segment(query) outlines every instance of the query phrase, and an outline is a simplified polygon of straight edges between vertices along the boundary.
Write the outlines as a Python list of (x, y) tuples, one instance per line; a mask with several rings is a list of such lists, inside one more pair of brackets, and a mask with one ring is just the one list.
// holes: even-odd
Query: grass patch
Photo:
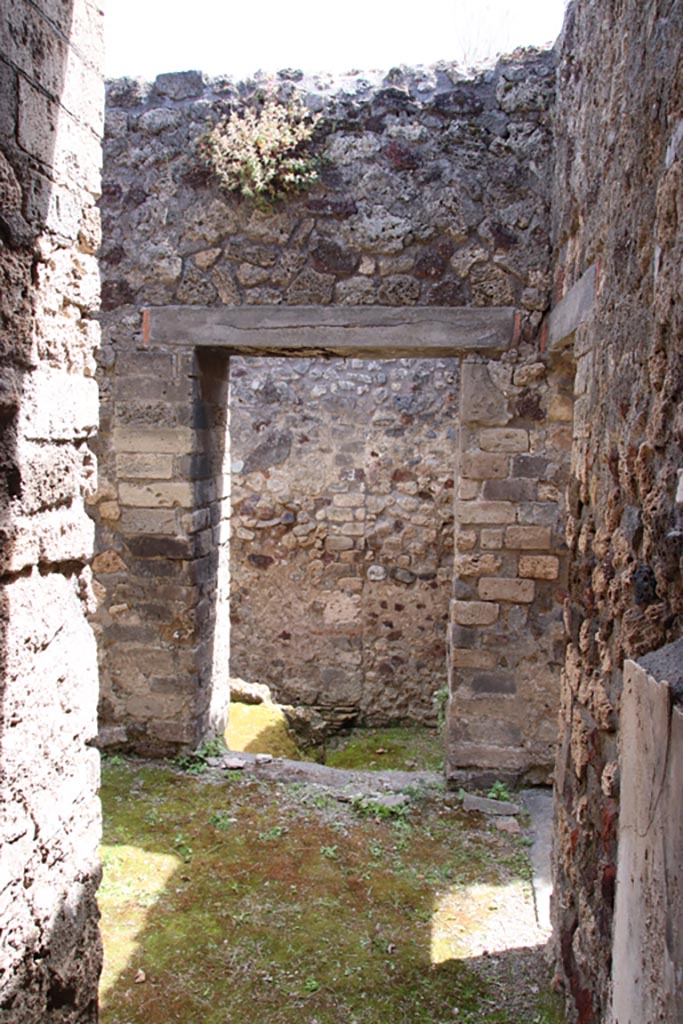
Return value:
[(435, 730), (416, 726), (375, 729), (359, 729), (346, 736), (336, 738), (329, 744), (326, 763), (332, 767), (350, 769), (397, 770), (419, 770), (440, 771), (443, 767), (443, 737)]
[(105, 956), (100, 1019), (103, 1024), (295, 1024), (352, 1024), (442, 1024), (453, 1020), (484, 1024), (554, 1024), (562, 1019), (547, 986), (547, 970), (540, 948), (503, 950), (494, 957), (482, 956), (450, 932), (468, 922), (467, 886), (476, 878), (484, 894), (476, 904), (477, 927), (485, 926), (495, 892), (514, 891), (519, 899), (530, 899), (524, 848), (510, 837), (433, 800), (412, 806), (408, 819), (356, 814), (352, 806), (329, 800), (304, 802), (293, 784), (259, 782), (246, 776), (182, 775), (175, 767), (129, 761), (103, 764), (104, 880), (100, 895)]

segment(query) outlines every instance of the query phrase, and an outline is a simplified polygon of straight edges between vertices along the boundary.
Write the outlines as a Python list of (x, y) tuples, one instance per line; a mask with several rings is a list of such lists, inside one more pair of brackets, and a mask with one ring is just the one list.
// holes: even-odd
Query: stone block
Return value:
[(497, 656), (492, 652), (484, 650), (463, 648), (453, 648), (450, 652), (451, 663), (455, 667), (465, 669), (470, 669), (491, 670), (495, 668), (497, 663)]
[[(19, 436), (32, 441), (62, 441), (91, 436), (97, 428), (99, 415), (97, 385), (94, 380), (55, 370), (41, 369), (27, 376), (24, 383), (24, 388), (17, 426)], [(55, 402), (55, 396), (59, 396), (59, 400)]]
[(123, 377), (147, 377), (168, 379), (174, 374), (174, 363), (172, 354), (143, 350), (116, 352), (116, 371)]
[[(329, 508), (323, 509), (317, 513), (318, 518), (322, 520), (326, 518), (328, 522), (353, 522), (353, 509), (335, 509)], [(312, 526), (312, 523), (305, 523), (310, 528), (303, 531), (307, 533)]]
[(3, 97), (3, 102), (0, 106), (0, 135), (4, 138), (12, 138), (16, 129), (18, 105), (18, 76), (15, 70), (3, 60), (0, 60), (0, 93)]
[(485, 601), (498, 601), (520, 603), (529, 603), (533, 600), (535, 592), (535, 585), (533, 580), (525, 579), (511, 579), (496, 577), (480, 578), (478, 586), (479, 597)]
[(115, 398), (129, 403), (132, 399), (143, 399), (147, 401), (162, 401), (170, 403), (191, 403), (193, 399), (193, 388), (194, 380), (190, 377), (180, 377), (156, 375), (143, 375), (134, 373), (130, 376), (117, 373), (115, 384)]
[(456, 538), (456, 549), (460, 552), (469, 552), (475, 548), (477, 540), (477, 535), (475, 531), (469, 530), (464, 530), (460, 529), (457, 533)]
[(116, 457), (117, 472), (120, 479), (144, 479), (149, 478), (161, 480), (170, 480), (173, 475), (173, 456), (169, 454), (141, 453), (125, 453)]
[(136, 508), (134, 509), (121, 509), (121, 514), (119, 522), (119, 529), (123, 535), (142, 533), (161, 534), (174, 534), (179, 532), (178, 513), (173, 509), (166, 509)]
[(354, 547), (354, 542), (351, 537), (343, 536), (328, 536), (325, 541), (325, 549), (330, 552), (338, 552), (350, 550)]
[(460, 473), (467, 478), (477, 480), (484, 480), (503, 479), (508, 476), (509, 459), (506, 454), (475, 450), (464, 452), (461, 458)]
[(124, 401), (116, 401), (114, 406), (115, 420), (118, 424), (140, 429), (159, 428), (164, 427), (169, 428), (182, 427), (190, 424), (200, 426), (204, 424), (194, 422), (194, 411), (190, 403), (171, 403), (161, 399), (151, 400), (130, 398)]
[(504, 531), (500, 529), (482, 529), (480, 542), (483, 550), (500, 550), (503, 546)]
[(544, 526), (509, 526), (505, 532), (505, 547), (526, 550), (546, 550), (552, 548), (551, 537), (551, 528)]
[[(143, 535), (127, 537), (127, 547), (134, 556), (144, 558), (162, 558), (188, 560), (195, 556), (195, 545), (193, 539), (167, 535)], [(199, 550), (196, 554), (203, 554)]]
[[(519, 741), (512, 741), (509, 745), (493, 743), (485, 739), (470, 741), (454, 738), (449, 750), (447, 764), (447, 777), (455, 776), (458, 771), (472, 769), (480, 772), (483, 764), (491, 771), (498, 774), (504, 772), (517, 773), (528, 765), (528, 754), (519, 745)], [(489, 727), (489, 733), (493, 730)]]
[(125, 426), (116, 426), (112, 433), (112, 448), (118, 453), (148, 453), (185, 455), (192, 452), (194, 445), (194, 432), (187, 427), (167, 428), (137, 428)]
[(500, 569), (502, 562), (501, 558), (493, 555), (481, 554), (475, 554), (473, 555), (458, 555), (455, 560), (454, 569), (456, 576), (465, 577), (489, 576), (495, 573)]
[(500, 500), (518, 502), (532, 501), (536, 497), (537, 485), (535, 481), (527, 479), (507, 479), (485, 481), (483, 488), (483, 499), (495, 501)]
[(516, 509), (514, 504), (510, 502), (478, 501), (458, 504), (457, 513), (457, 519), (462, 525), (479, 524), (503, 524), (514, 523), (516, 518)]
[(122, 482), (119, 487), (119, 499), (121, 504), (133, 508), (145, 508), (178, 507), (190, 509), (194, 504), (194, 489), (191, 484), (183, 482), (163, 482), (135, 485)]
[(342, 536), (355, 537), (360, 537), (364, 536), (366, 529), (365, 525), (360, 522), (349, 522), (341, 525), (340, 530)]
[(521, 812), (521, 808), (517, 805), (509, 801), (497, 800), (489, 798), (476, 796), (471, 794), (466, 794), (463, 800), (463, 810), (467, 812), (477, 812), (493, 816), (505, 816), (516, 815)]
[[(96, 132), (101, 133), (104, 95), (101, 76), (94, 68), (83, 62), (78, 52), (67, 44), (66, 39), (72, 26), (68, 24), (62, 29), (63, 35), (55, 32), (53, 25), (29, 4), (12, 4), (9, 16), (8, 30), (3, 37), (3, 50), (5, 58), (21, 71), (26, 78), (36, 84), (56, 102), (61, 104), (73, 115), (89, 124)], [(31, 40), (31, 46), (24, 45), (27, 38)]]
[(365, 502), (365, 498), (363, 494), (359, 493), (340, 493), (333, 496), (333, 505), (339, 508), (355, 508), (362, 507)]
[[(640, 664), (627, 660), (624, 667), (619, 765), (621, 775), (616, 898), (614, 928), (613, 1019), (629, 1024), (644, 1021), (681, 1019), (683, 1000), (679, 981), (683, 950), (679, 924), (683, 910), (681, 857), (683, 853), (683, 838), (681, 784), (683, 777), (683, 715), (671, 698), (683, 692), (681, 665), (683, 646), (680, 640), (646, 656)], [(662, 927), (652, 927), (656, 920)]]
[(557, 524), (559, 510), (556, 502), (533, 502), (521, 503), (518, 509), (517, 516), (517, 520), (519, 524), (524, 524), (553, 527)]
[(550, 464), (549, 460), (546, 456), (527, 454), (522, 454), (512, 457), (512, 476), (541, 480), (545, 478)]
[(162, 96), (168, 97), (173, 100), (183, 100), (200, 96), (204, 86), (204, 81), (202, 73), (198, 71), (184, 71), (158, 74), (154, 83), (154, 91)]
[(298, 276), (289, 287), (286, 298), (289, 305), (302, 306), (317, 306), (321, 304), (331, 303), (335, 282), (335, 276), (328, 274), (321, 274), (310, 268), (305, 268)]
[(475, 500), (479, 495), (479, 482), (475, 480), (461, 479), (458, 486), (458, 498), (461, 500)]
[(492, 452), (519, 453), (529, 451), (529, 436), (527, 430), (516, 428), (501, 428), (483, 428), (479, 434), (479, 441), (480, 447), (483, 451)]
[(117, 521), (121, 518), (121, 511), (120, 507), (116, 501), (106, 500), (100, 502), (97, 507), (101, 520)]
[(550, 398), (548, 405), (547, 416), (548, 420), (555, 422), (567, 422), (571, 423), (573, 419), (574, 401), (571, 396), (558, 394), (554, 394)]
[(485, 672), (473, 677), (470, 684), (473, 694), (484, 697), (493, 696), (511, 696), (517, 692), (517, 688), (514, 677), (510, 672)]
[(551, 555), (528, 555), (519, 557), (518, 575), (523, 578), (527, 578), (543, 580), (554, 580), (558, 578), (559, 574), (559, 558)]
[(18, 572), (31, 565), (78, 561), (85, 562), (91, 554), (93, 546), (94, 524), (78, 501), (69, 505), (29, 516), (17, 516), (4, 526), (4, 544), (0, 546), (0, 569), (4, 572)]
[[(147, 730), (149, 737), (162, 743), (167, 743), (175, 745), (189, 745), (194, 746), (199, 740), (198, 723), (191, 722), (168, 721), (158, 720), (147, 723)], [(199, 686), (199, 680), (197, 680), (197, 689)]]
[(451, 601), (451, 611), (453, 619), (458, 625), (467, 626), (484, 626), (491, 625), (497, 621), (499, 614), (499, 604), (485, 601)]
[(97, 574), (113, 574), (126, 571), (126, 564), (115, 550), (111, 549), (99, 553), (93, 558), (92, 565), (93, 572)]
[(57, 178), (62, 184), (69, 185), (75, 181), (94, 195), (98, 193), (100, 182), (101, 154), (96, 135), (26, 79), (19, 77), (19, 103), (17, 136), (20, 146), (34, 158), (52, 169)]
[(489, 426), (504, 425), (510, 421), (511, 417), (506, 396), (495, 384), (491, 378), (487, 363), (465, 361), (462, 366), (461, 375), (461, 422), (466, 423), (476, 423)]

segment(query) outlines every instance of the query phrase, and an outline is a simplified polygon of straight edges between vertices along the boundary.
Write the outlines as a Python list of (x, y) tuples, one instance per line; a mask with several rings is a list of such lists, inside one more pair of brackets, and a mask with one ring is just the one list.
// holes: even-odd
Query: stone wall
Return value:
[(232, 467), (231, 616), (231, 674), (268, 684), (282, 702), (315, 706), (331, 724), (437, 721), (434, 692), (446, 688), (446, 639), (453, 568), (453, 448), (457, 432), (458, 360), (362, 360), (244, 359), (231, 359), (230, 418)]
[(89, 562), (94, 532), (82, 499), (95, 485), (95, 465), (87, 443), (97, 426), (98, 401), (93, 351), (97, 338), (99, 216), (94, 204), (99, 187), (103, 97), (101, 74), (101, 12), (88, 1), (14, 0), (0, 4), (0, 461), (0, 801), (2, 805), (0, 889), (0, 1020), (9, 1024), (96, 1021), (100, 954), (95, 893), (99, 878), (98, 753), (87, 745), (96, 736), (97, 674), (95, 642), (85, 617), (92, 595)]
[(310, 107), (324, 115), (316, 133), (322, 180), (313, 192), (267, 213), (219, 194), (195, 153), (195, 143), (208, 127), (266, 84), (263, 79), (237, 84), (228, 78), (207, 80), (197, 72), (158, 76), (154, 84), (124, 79), (108, 84), (103, 211), (103, 305), (113, 330), (103, 351), (105, 363), (130, 342), (121, 328), (126, 308), (144, 305), (335, 304), (521, 306), (536, 326), (549, 298), (548, 174), (550, 150), (549, 107), (554, 91), (553, 55), (527, 50), (468, 82), (453, 64), (415, 70), (395, 69), (382, 80), (363, 77), (305, 79), (300, 72), (281, 72), (276, 83), (281, 96), (296, 90)]
[[(284, 96), (296, 89), (322, 117), (316, 142), (322, 161), (321, 181), (314, 190), (266, 212), (219, 192), (197, 160), (193, 143), (210, 124), (257, 88), (190, 72), (159, 76), (155, 83), (111, 82), (105, 135), (103, 283), (101, 482), (92, 510), (98, 526), (97, 584), (100, 601), (103, 741), (159, 750), (197, 742), (207, 728), (220, 729), (226, 641), (226, 574), (227, 447), (220, 425), (220, 403), (208, 407), (202, 395), (214, 379), (197, 365), (195, 352), (216, 346), (215, 370), (224, 381), (229, 355), (252, 352), (254, 333), (271, 325), (279, 347), (301, 350), (283, 312), (335, 306), (361, 322), (364, 309), (375, 340), (379, 323), (388, 325), (380, 354), (420, 356), (419, 332), (399, 351), (390, 340), (410, 306), (434, 311), (420, 322), (425, 339), (447, 326), (444, 310), (468, 307), (516, 320), (501, 346), (483, 329), (466, 343), (438, 344), (439, 356), (471, 355), (457, 411), (457, 435), (439, 442), (445, 480), (462, 478), (455, 516), (459, 561), (450, 610), (448, 772), (453, 781), (483, 766), (491, 772), (546, 779), (551, 762), (559, 667), (562, 490), (572, 406), (565, 372), (543, 355), (539, 330), (549, 299), (549, 120), (555, 80), (552, 54), (521, 52), (469, 82), (452, 66), (390, 72), (386, 78), (309, 79), (284, 71), (275, 84)], [(404, 681), (421, 664), (420, 715), (427, 718), (444, 641), (436, 636), (443, 615), (427, 600), (435, 580), (412, 578), (434, 572), (443, 581), (450, 556), (445, 539), (416, 559), (391, 536), (381, 540), (387, 558), (371, 558), (389, 519), (378, 491), (343, 476), (344, 443), (372, 451), (372, 429), (361, 415), (362, 436), (343, 438), (334, 457), (339, 491), (330, 509), (361, 532), (322, 537), (331, 513), (315, 509), (324, 558), (311, 560), (322, 590), (338, 574), (334, 614), (318, 599), (316, 643), (325, 647), (327, 681), (305, 699), (356, 707), (368, 721), (403, 714)], [(234, 532), (237, 554), (249, 568), (249, 583), (234, 593), (237, 636), (255, 627), (254, 581), (275, 580), (307, 522), (278, 523), (263, 552), (258, 503)], [(391, 461), (404, 516), (421, 486), (410, 462), (435, 450), (423, 427), (414, 445), (395, 434)], [(296, 613), (261, 648), (284, 688), (289, 662), (278, 648), (294, 650)], [(364, 668), (367, 694), (359, 692), (358, 614), (362, 604), (383, 635)], [(434, 634), (410, 656), (405, 631), (412, 616), (418, 633), (431, 619)], [(234, 672), (261, 675), (254, 643), (242, 646)], [(322, 345), (312, 323), (303, 327), (309, 354), (339, 351)], [(360, 374), (386, 372), (357, 366), (337, 385), (336, 404)], [(229, 321), (219, 311), (259, 306), (264, 315)], [(350, 575), (364, 565), (391, 581)], [(307, 601), (301, 588), (293, 589), (284, 607)], [(271, 368), (272, 387), (292, 388), (291, 369), (280, 386)], [(385, 472), (371, 454), (366, 474)], [(265, 411), (254, 420), (268, 420), (267, 388), (260, 396)], [(409, 529), (429, 529), (414, 518)], [(364, 357), (378, 352), (360, 343)]]
[(577, 330), (566, 335), (576, 363), (574, 434), (567, 528), (571, 570), (566, 618), (570, 640), (564, 674), (557, 773), (554, 919), (561, 975), (566, 985), (572, 1019), (587, 1024), (604, 1020), (607, 1013), (620, 794), (617, 742), (624, 659), (634, 659), (681, 636), (681, 515), (675, 501), (682, 456), (683, 320), (683, 233), (681, 226), (683, 167), (683, 6), (666, 0), (628, 0), (618, 5), (580, 0), (569, 8), (560, 59), (553, 214), (557, 300), (578, 282), (594, 280), (593, 301)]
[(447, 774), (452, 780), (469, 777), (488, 784), (496, 778), (524, 775), (529, 782), (546, 783), (554, 757), (559, 679), (565, 644), (561, 610), (566, 591), (565, 545), (563, 531), (572, 414), (571, 375), (564, 361), (513, 348), (498, 361), (469, 358), (462, 366), (460, 422), (461, 442), (457, 467), (456, 554), (449, 650), (451, 695), (448, 719)]

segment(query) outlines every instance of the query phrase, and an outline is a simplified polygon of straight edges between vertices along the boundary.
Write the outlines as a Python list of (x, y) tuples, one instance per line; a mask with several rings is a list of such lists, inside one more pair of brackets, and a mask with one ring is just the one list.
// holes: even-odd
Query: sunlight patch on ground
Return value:
[(98, 894), (98, 900), (102, 913), (102, 931), (105, 955), (100, 987), (100, 1006), (106, 1006), (106, 996), (138, 950), (137, 936), (143, 931), (151, 908), (158, 900), (182, 862), (179, 856), (152, 852), (132, 845), (105, 845), (100, 848), (103, 868), (103, 881)]
[[(451, 886), (438, 896), (432, 920), (431, 937), (431, 962), (436, 965), (451, 960), (460, 960), (528, 945), (536, 945), (547, 937), (534, 923), (533, 897), (529, 884), (519, 879), (505, 884), (473, 884), (465, 886)], [(519, 907), (519, 914), (514, 914), (514, 907)]]
[(265, 703), (254, 705), (231, 701), (225, 739), (228, 749), (235, 752), (266, 753), (276, 757), (299, 759), (301, 755), (289, 731), (286, 716), (278, 705)]

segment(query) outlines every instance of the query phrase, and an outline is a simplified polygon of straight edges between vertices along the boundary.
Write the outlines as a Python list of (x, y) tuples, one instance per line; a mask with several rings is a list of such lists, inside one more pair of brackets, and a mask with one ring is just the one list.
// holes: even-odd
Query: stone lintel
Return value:
[(595, 300), (597, 277), (597, 267), (595, 263), (588, 269), (550, 313), (548, 320), (548, 334), (547, 343), (549, 351), (557, 351), (569, 343), (578, 327), (587, 320), (595, 305)]
[(226, 351), (246, 355), (342, 356), (381, 358), (454, 356), (463, 353), (482, 352), (492, 354), (506, 350), (512, 343), (516, 310), (511, 307), (478, 308), (464, 307), (299, 306), (202, 307), (198, 306), (161, 306), (147, 308), (143, 313), (143, 333), (148, 343), (196, 347), (218, 347)]

